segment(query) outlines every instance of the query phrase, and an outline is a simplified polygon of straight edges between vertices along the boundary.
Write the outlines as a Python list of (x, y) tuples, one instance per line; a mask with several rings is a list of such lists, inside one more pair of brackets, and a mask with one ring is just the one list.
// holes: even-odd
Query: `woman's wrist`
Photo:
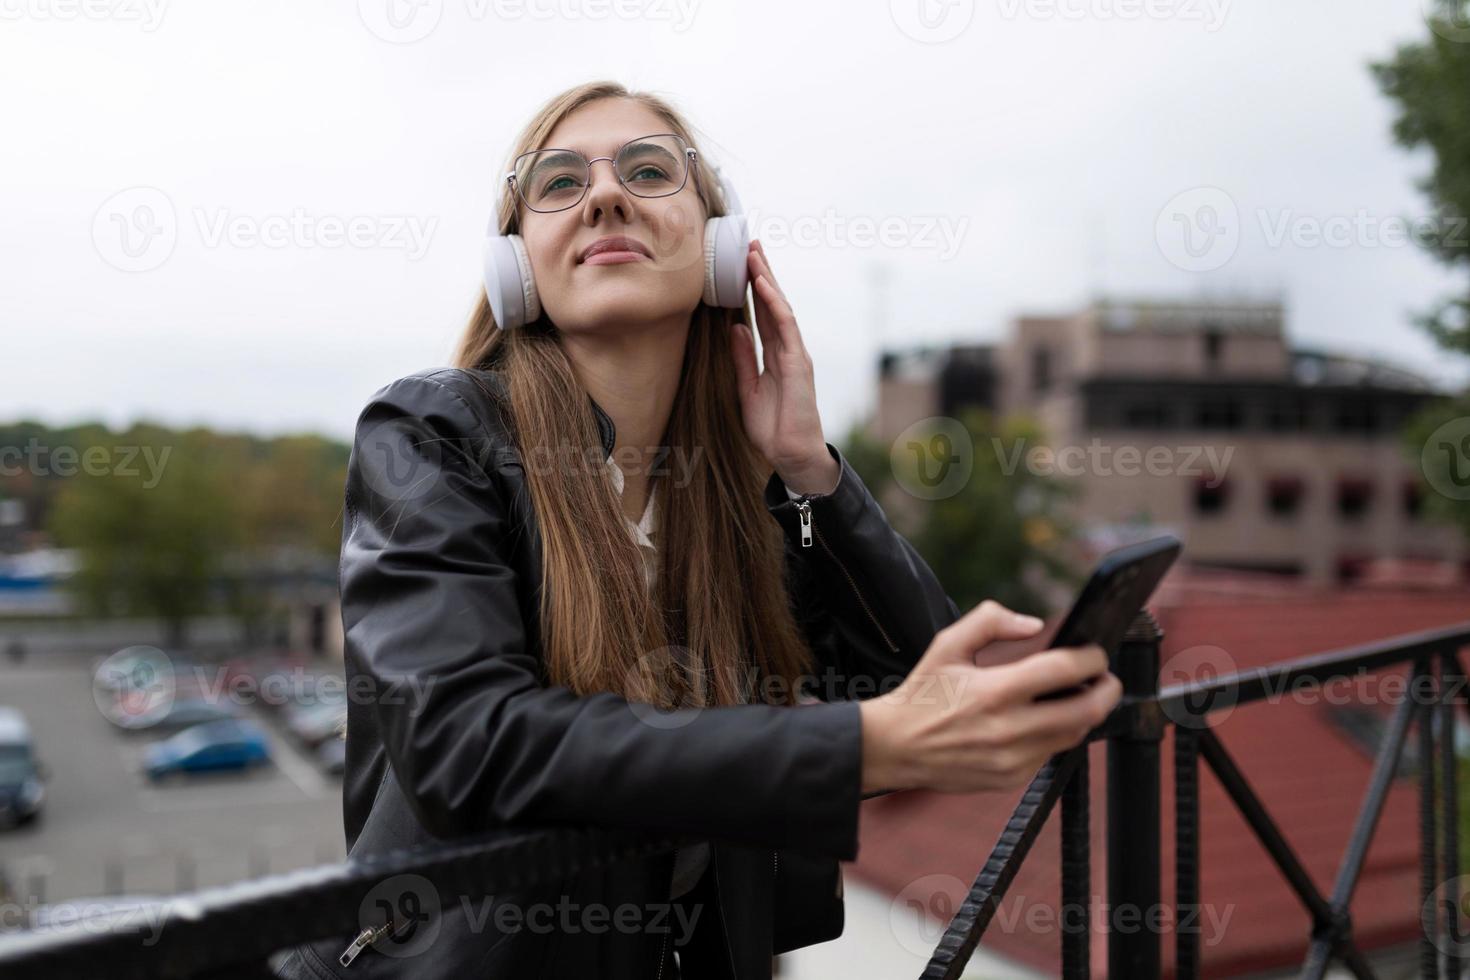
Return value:
[(799, 494), (824, 494), (832, 492), (838, 484), (841, 474), (841, 465), (827, 449), (824, 442), (820, 457), (815, 457), (807, 464), (783, 472), (779, 470), (777, 474), (788, 489)]
[(896, 711), (898, 705), (880, 695), (859, 701), (862, 736), (862, 794), (913, 788), (918, 785), (909, 758), (906, 742), (899, 727)]

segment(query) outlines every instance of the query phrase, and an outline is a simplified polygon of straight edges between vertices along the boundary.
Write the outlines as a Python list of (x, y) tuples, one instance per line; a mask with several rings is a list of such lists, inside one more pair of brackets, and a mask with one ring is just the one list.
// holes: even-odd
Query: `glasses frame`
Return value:
[[(633, 138), (619, 145), (613, 156), (604, 156), (588, 159), (578, 151), (569, 148), (547, 147), (520, 154), (512, 161), (512, 169), (504, 176), (513, 199), (523, 204), (532, 212), (545, 214), (561, 212), (577, 206), (582, 203), (591, 187), (591, 168), (593, 163), (603, 160), (612, 162), (614, 174), (620, 185), (632, 195), (644, 199), (656, 199), (677, 194), (687, 185), (690, 175), (698, 164), (698, 153), (696, 148), (691, 146), (678, 133), (652, 133)], [(547, 210), (538, 209), (526, 201), (516, 180), (516, 171), (522, 159), (546, 152), (558, 152), (571, 154), (583, 160), (587, 171), (587, 179), (577, 200), (563, 207)], [(616, 166), (617, 157), (631, 144), (661, 136), (674, 137), (683, 147), (686, 164), (680, 186), (664, 194), (648, 195), (635, 192), (624, 179)], [(694, 187), (699, 194), (699, 188), (697, 180)]]

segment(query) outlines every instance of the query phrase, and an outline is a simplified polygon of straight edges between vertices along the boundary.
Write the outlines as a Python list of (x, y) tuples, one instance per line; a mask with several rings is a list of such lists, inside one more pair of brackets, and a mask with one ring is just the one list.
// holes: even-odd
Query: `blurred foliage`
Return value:
[[(1435, 438), (1434, 433), (1443, 425), (1470, 418), (1470, 393), (1463, 393), (1454, 398), (1435, 401), (1420, 411), (1405, 424), (1403, 443), (1406, 456), (1418, 471), (1423, 504), (1423, 518), (1430, 521), (1445, 522), (1470, 535), (1470, 509), (1465, 500), (1443, 494), (1435, 487), (1458, 487), (1470, 476), (1470, 446), (1463, 442), (1470, 434), (1470, 423), (1456, 424)], [(1431, 445), (1432, 436), (1439, 445)]]
[(56, 546), (77, 549), (80, 570), (67, 581), (84, 612), (93, 615), (159, 616), (168, 626), (172, 642), (182, 646), (190, 617), (221, 611), (242, 617), (249, 632), (268, 611), (273, 577), (317, 568), (331, 571), (340, 547), (342, 494), (349, 446), (311, 434), (267, 438), (195, 428), (177, 430), (142, 421), (116, 434), (100, 423), (54, 429), (27, 421), (0, 427), (0, 450), (7, 464), (0, 474), (0, 497), (24, 500), (30, 531), (45, 530)]
[[(1433, 232), (1415, 236), (1428, 251), (1450, 267), (1470, 272), (1470, 230), (1466, 223), (1470, 215), (1470, 42), (1464, 0), (1455, 0), (1429, 16), (1429, 34), (1425, 41), (1400, 45), (1391, 59), (1369, 65), (1380, 90), (1395, 103), (1398, 112), (1392, 130), (1396, 142), (1409, 149), (1428, 148), (1434, 159), (1431, 173), (1417, 182), (1434, 209)], [(1416, 321), (1446, 349), (1470, 354), (1470, 281), (1464, 291), (1416, 317)]]
[(1075, 588), (1082, 581), (1065, 555), (1075, 529), (1063, 515), (1065, 503), (1078, 493), (1075, 484), (1033, 472), (1023, 464), (1011, 468), (1008, 464), (1043, 442), (1043, 433), (1033, 421), (1020, 415), (998, 420), (992, 413), (976, 408), (961, 413), (958, 420), (967, 432), (974, 450), (972, 472), (954, 494), (934, 500), (921, 499), (906, 492), (904, 485), (918, 485), (914, 470), (926, 456), (904, 445), (891, 451), (854, 426), (841, 450), (875, 498), (883, 501), (891, 522), (913, 543), (963, 613), (987, 597), (1022, 612), (1044, 615), (1051, 612), (1042, 591), (1047, 582)]
[[(1369, 65), (1380, 90), (1397, 106), (1392, 132), (1397, 143), (1408, 149), (1428, 149), (1434, 163), (1429, 174), (1417, 182), (1434, 209), (1433, 234), (1416, 234), (1415, 239), (1442, 263), (1470, 274), (1470, 108), (1470, 39), (1467, 35), (1464, 2), (1443, 4), (1439, 13), (1429, 16), (1426, 40), (1400, 45), (1390, 59)], [(1470, 533), (1470, 506), (1435, 491), (1434, 486), (1454, 485), (1449, 468), (1470, 463), (1465, 446), (1448, 446), (1448, 452), (1424, 451), (1430, 436), (1442, 424), (1470, 415), (1470, 396), (1464, 395), (1430, 404), (1406, 425), (1404, 451), (1418, 468), (1422, 462), (1425, 518), (1447, 521)], [(1414, 318), (1447, 352), (1470, 353), (1470, 284), (1468, 280), (1465, 293), (1442, 301)]]

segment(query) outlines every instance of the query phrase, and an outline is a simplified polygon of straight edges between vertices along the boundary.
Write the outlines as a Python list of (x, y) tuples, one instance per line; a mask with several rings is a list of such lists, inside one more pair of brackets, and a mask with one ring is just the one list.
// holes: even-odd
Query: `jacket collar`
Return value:
[(604, 451), (604, 461), (610, 459), (615, 445), (615, 426), (611, 418), (603, 408), (589, 394), (588, 398), (596, 418)]
[[(610, 461), (615, 444), (615, 425), (609, 415), (589, 394), (588, 398), (598, 425), (604, 453), (604, 462)], [(670, 446), (664, 445), (659, 448), (652, 465), (656, 469), (663, 464), (670, 450)]]

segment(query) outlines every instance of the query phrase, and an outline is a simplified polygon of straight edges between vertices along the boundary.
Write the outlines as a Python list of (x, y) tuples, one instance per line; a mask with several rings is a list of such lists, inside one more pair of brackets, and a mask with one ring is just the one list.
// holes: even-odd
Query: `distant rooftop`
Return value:
[(1332, 353), (1316, 349), (1294, 348), (1292, 352), (1294, 380), (1301, 385), (1357, 385), (1400, 390), (1437, 391), (1438, 387), (1429, 379), (1413, 371), (1375, 359)]
[(1108, 299), (1095, 300), (1090, 308), (1105, 329), (1121, 331), (1167, 332), (1197, 330), (1203, 327), (1241, 333), (1281, 334), (1285, 307), (1278, 301), (1224, 300), (1174, 301)]

